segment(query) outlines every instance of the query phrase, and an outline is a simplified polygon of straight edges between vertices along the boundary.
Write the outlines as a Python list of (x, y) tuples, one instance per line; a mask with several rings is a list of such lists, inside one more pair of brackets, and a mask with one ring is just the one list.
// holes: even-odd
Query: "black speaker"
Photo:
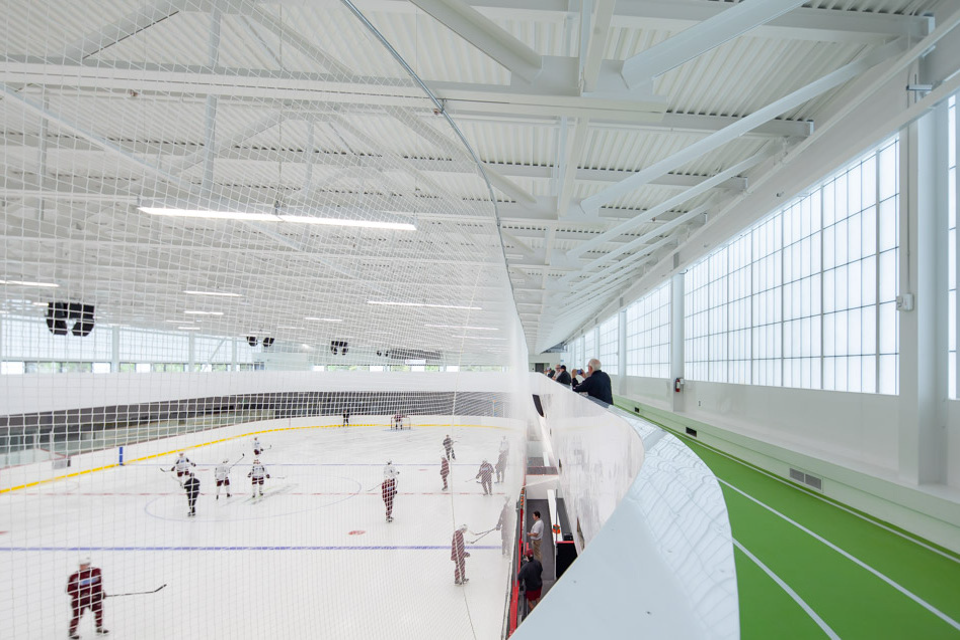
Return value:
[(348, 348), (348, 342), (339, 340), (334, 340), (336, 341), (331, 341), (330, 346), (331, 352), (335, 355), (339, 354), (342, 355), (346, 355)]
[(274, 343), (274, 338), (272, 337), (264, 337), (262, 341), (262, 344), (264, 348), (268, 348), (272, 346)]
[(258, 343), (258, 339), (254, 336), (247, 336), (246, 340), (247, 338), (248, 345), (252, 347), (256, 347)]
[[(55, 335), (67, 335), (72, 332), (74, 336), (84, 337), (90, 334), (95, 326), (94, 317), (94, 305), (70, 302), (49, 302), (46, 314), (46, 322), (49, 330)], [(69, 329), (67, 320), (78, 320)]]

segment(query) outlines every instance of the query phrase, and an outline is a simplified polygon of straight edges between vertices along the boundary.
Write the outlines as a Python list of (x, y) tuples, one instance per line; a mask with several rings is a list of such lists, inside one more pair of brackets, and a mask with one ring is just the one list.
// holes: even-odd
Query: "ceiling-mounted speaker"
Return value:
[(91, 333), (94, 327), (94, 305), (71, 303), (70, 318), (78, 318), (79, 321), (73, 325), (72, 332), (74, 336), (85, 337)]
[(271, 347), (274, 343), (274, 338), (272, 337), (264, 337), (262, 341), (262, 343), (263, 347), (267, 348)]
[[(84, 337), (90, 334), (95, 326), (94, 317), (94, 305), (69, 302), (49, 302), (46, 313), (46, 322), (49, 330), (55, 335), (67, 335), (72, 332), (74, 336)], [(68, 320), (76, 320), (72, 327), (68, 327)]]
[(346, 355), (348, 348), (348, 341), (336, 340), (335, 341), (331, 341), (330, 346), (331, 352), (335, 355)]
[(252, 347), (256, 347), (258, 343), (258, 339), (254, 336), (247, 336), (246, 340), (247, 340), (249, 346)]

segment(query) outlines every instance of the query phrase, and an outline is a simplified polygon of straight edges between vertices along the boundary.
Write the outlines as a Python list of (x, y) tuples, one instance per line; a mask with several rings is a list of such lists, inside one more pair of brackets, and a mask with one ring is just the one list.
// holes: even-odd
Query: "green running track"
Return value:
[(922, 640), (946, 638), (960, 639), (960, 557), (931, 543), (778, 478), (682, 434), (663, 427), (683, 440), (710, 468), (721, 482), (735, 542), (735, 558), (739, 591), (741, 636), (744, 640), (810, 638), (876, 639), (897, 638)]

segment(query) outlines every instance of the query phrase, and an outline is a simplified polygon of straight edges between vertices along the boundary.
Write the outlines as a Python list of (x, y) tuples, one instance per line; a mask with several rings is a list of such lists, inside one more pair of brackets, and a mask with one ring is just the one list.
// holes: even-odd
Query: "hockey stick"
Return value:
[(133, 592), (118, 594), (107, 594), (104, 596), (105, 598), (114, 597), (119, 597), (139, 595), (148, 595), (153, 594), (158, 592), (167, 586), (165, 582), (163, 585), (154, 590), (150, 591)]
[(473, 534), (479, 536), (475, 539), (469, 542), (469, 544), (474, 544), (478, 542), (478, 541), (496, 529), (493, 529), (486, 531), (479, 534)]
[(238, 464), (244, 458), (245, 454), (246, 453), (242, 453), (240, 457), (237, 461), (230, 465), (229, 469), (231, 469)]

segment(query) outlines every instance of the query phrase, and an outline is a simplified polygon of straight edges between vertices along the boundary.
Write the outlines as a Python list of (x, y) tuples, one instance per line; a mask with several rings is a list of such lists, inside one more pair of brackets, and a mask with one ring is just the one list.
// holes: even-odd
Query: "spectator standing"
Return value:
[(535, 558), (533, 551), (527, 551), (527, 561), (523, 566), (518, 574), (518, 580), (524, 584), (529, 611), (532, 611), (538, 603), (542, 593), (542, 573), (543, 569), (542, 564), (539, 560)]
[(612, 404), (613, 402), (610, 377), (604, 372), (600, 370), (601, 364), (599, 360), (595, 358), (589, 361), (588, 366), (586, 379), (572, 390), (581, 393), (585, 393), (589, 396), (607, 404)]
[(538, 511), (533, 511), (534, 522), (528, 535), (532, 545), (532, 553), (537, 560), (542, 560), (541, 547), (544, 526), (541, 517), (541, 513)]

